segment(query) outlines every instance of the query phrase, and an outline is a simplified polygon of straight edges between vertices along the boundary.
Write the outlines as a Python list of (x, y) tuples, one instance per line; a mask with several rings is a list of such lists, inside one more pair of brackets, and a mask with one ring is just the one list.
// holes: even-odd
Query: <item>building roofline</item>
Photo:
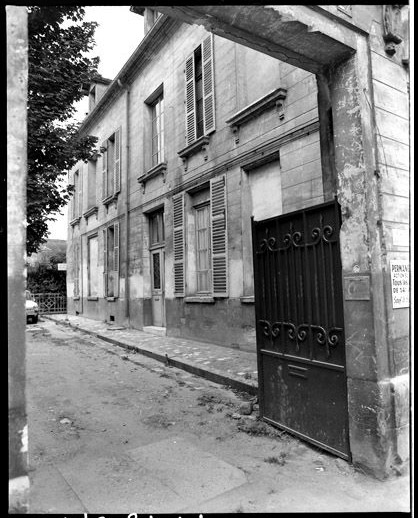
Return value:
[(161, 41), (167, 36), (167, 31), (171, 28), (183, 24), (166, 15), (161, 15), (154, 25), (145, 36), (117, 75), (110, 83), (103, 95), (93, 109), (82, 122), (78, 131), (80, 135), (85, 133), (111, 101), (121, 93), (133, 72), (139, 67), (149, 62), (150, 58), (150, 52), (153, 52)]

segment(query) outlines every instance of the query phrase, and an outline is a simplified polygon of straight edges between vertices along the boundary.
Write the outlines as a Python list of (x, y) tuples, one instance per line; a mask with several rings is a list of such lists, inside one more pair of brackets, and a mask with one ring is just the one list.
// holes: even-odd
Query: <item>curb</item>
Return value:
[(215, 370), (210, 371), (194, 365), (170, 358), (161, 354), (141, 348), (137, 346), (128, 344), (93, 331), (87, 330), (81, 327), (68, 322), (63, 322), (42, 314), (42, 317), (61, 325), (70, 327), (78, 330), (107, 342), (125, 349), (133, 351), (161, 362), (167, 365), (180, 369), (218, 384), (224, 385), (240, 391), (246, 392), (254, 396), (258, 396), (258, 385), (251, 385), (240, 380), (228, 376)]

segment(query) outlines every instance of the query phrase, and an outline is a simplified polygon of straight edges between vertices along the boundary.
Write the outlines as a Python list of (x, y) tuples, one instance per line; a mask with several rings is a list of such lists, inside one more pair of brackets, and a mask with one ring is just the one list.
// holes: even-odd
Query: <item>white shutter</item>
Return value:
[(74, 243), (73, 256), (73, 271), (74, 289), (73, 296), (78, 298), (79, 294), (79, 254), (78, 252), (79, 246), (77, 242)]
[(106, 149), (102, 152), (102, 199), (104, 199), (108, 196), (107, 189), (107, 141), (102, 142), (102, 148)]
[(120, 192), (121, 178), (121, 129), (119, 129), (115, 132), (114, 153), (114, 193)]
[(78, 208), (78, 212), (77, 217), (81, 217), (83, 210), (82, 204), (82, 200), (83, 174), (83, 167), (81, 167), (78, 172), (78, 190), (77, 194), (78, 198), (77, 200)]
[(119, 263), (120, 265), (119, 256), (119, 252), (120, 248), (119, 243), (119, 223), (114, 223), (114, 237), (113, 260), (113, 268), (114, 274), (113, 272), (114, 284), (114, 296), (117, 297), (119, 296)]
[(228, 244), (227, 235), (227, 214), (226, 191), (226, 178), (223, 174), (222, 176), (215, 178), (210, 181), (211, 210), (211, 241), (212, 263), (212, 286), (213, 296), (218, 297), (228, 297), (228, 263), (227, 248)]
[(215, 130), (215, 111), (214, 88), (213, 51), (213, 35), (211, 34), (203, 40), (202, 47), (202, 66), (203, 88), (204, 133), (207, 134)]
[(103, 229), (102, 236), (103, 234), (103, 272), (104, 292), (104, 297), (108, 296), (107, 295), (107, 280), (108, 276), (107, 261), (107, 229)]
[(186, 126), (186, 145), (190, 144), (196, 140), (196, 119), (195, 104), (196, 106), (195, 97), (195, 76), (194, 53), (186, 60), (185, 69), (185, 98), (186, 102), (185, 104)]
[(185, 278), (184, 265), (185, 261), (184, 232), (184, 193), (181, 193), (180, 195), (173, 197), (173, 239), (174, 261), (174, 297), (184, 297), (185, 293)]
[[(74, 189), (69, 200), (69, 205), (68, 209), (69, 213), (69, 220), (71, 221), (74, 217), (73, 212), (74, 214)], [(74, 187), (74, 173), (72, 172), (69, 173), (68, 184)]]

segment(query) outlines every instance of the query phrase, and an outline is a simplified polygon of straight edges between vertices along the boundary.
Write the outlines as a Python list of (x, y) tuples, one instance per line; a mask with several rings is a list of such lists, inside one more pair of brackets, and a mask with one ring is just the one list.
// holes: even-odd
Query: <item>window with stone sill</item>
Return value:
[(102, 159), (101, 157), (102, 169), (102, 199), (103, 203), (107, 203), (109, 200), (114, 198), (120, 192), (121, 184), (121, 128), (119, 128), (102, 143), (101, 147)]
[(204, 135), (208, 135), (215, 130), (215, 106), (214, 83), (213, 48), (213, 35), (209, 34), (187, 59), (185, 65), (185, 95), (186, 147), (191, 144)]
[(119, 274), (120, 276), (119, 267), (120, 262), (119, 251), (120, 248), (119, 243), (119, 223), (116, 222), (102, 231), (103, 239), (103, 257), (104, 273), (103, 271), (104, 279), (104, 297), (111, 298), (119, 296)]
[(210, 180), (209, 184), (192, 193), (181, 193), (173, 198), (174, 277), (174, 297), (186, 297), (185, 301), (200, 302), (205, 300), (212, 301), (214, 297), (228, 297), (227, 218), (226, 189), (226, 176), (222, 175)]

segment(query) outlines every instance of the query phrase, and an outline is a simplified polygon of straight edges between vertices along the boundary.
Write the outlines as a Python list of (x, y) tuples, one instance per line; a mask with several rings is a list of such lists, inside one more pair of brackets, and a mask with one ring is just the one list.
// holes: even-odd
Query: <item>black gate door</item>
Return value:
[(337, 200), (269, 219), (252, 223), (254, 267), (256, 322), (260, 401), (260, 412), (263, 419), (343, 458), (349, 459), (346, 385), (341, 268), (339, 244), (340, 212)]

